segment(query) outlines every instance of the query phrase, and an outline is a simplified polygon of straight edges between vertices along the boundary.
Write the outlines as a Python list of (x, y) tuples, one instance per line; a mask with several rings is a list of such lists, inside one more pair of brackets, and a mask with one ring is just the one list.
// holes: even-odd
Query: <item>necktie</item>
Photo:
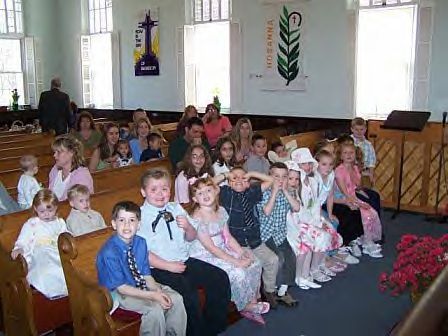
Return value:
[(139, 271), (137, 266), (135, 257), (132, 251), (132, 245), (129, 245), (127, 252), (127, 254), (128, 264), (132, 275), (135, 281), (136, 285), (136, 287), (142, 290), (149, 290), (147, 286), (146, 281)]
[(255, 224), (253, 220), (253, 216), (251, 215), (253, 211), (254, 210), (250, 208), (247, 198), (243, 193), (239, 193), (238, 195), (242, 205), (244, 214), (244, 219), (247, 226), (251, 227)]
[(161, 212), (160, 210), (155, 220), (151, 224), (153, 232), (155, 232), (155, 230), (161, 218), (163, 217), (165, 221), (167, 227), (168, 233), (169, 231), (170, 240), (173, 240), (172, 233), (170, 226), (170, 223), (175, 220), (174, 219), (173, 215), (169, 212), (165, 210), (162, 210)]

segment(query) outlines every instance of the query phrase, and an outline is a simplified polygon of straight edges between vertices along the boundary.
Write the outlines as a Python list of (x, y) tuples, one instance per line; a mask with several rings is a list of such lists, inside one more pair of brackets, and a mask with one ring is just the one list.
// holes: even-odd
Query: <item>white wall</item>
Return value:
[(32, 36), (35, 38), (36, 44), (39, 44), (41, 54), (44, 88), (49, 87), (51, 78), (56, 74), (57, 74), (60, 67), (61, 60), (57, 51), (59, 47), (58, 21), (57, 8), (56, 6), (57, 0), (23, 0), (24, 20), (25, 24), (24, 27), (26, 36)]
[(441, 121), (443, 112), (448, 110), (448, 19), (448, 0), (437, 0), (436, 3), (434, 21), (434, 27), (432, 45), (432, 54), (431, 63), (430, 84), (429, 109), (432, 113), (431, 120), (437, 121)]
[[(353, 81), (352, 77), (353, 59), (351, 32), (345, 0), (309, 0), (309, 20), (306, 33), (305, 56), (305, 73), (309, 76), (307, 90), (303, 92), (269, 92), (260, 90), (260, 79), (249, 79), (249, 74), (259, 74), (263, 72), (264, 29), (262, 0), (233, 0), (233, 19), (241, 24), (243, 45), (242, 76), (242, 91), (243, 99), (241, 112), (249, 114), (272, 114), (319, 117), (351, 118), (353, 114)], [(152, 110), (182, 110), (182, 103), (179, 99), (177, 81), (176, 28), (183, 25), (185, 14), (184, 0), (114, 0), (114, 30), (120, 34), (120, 44), (122, 104), (124, 108), (133, 108), (141, 106)], [(55, 71), (61, 75), (64, 87), (73, 99), (81, 103), (81, 96), (79, 54), (79, 36), (82, 32), (80, 0), (25, 0), (44, 2), (50, 4), (56, 2), (56, 13), (50, 8), (49, 13), (58, 16), (58, 27), (53, 34), (59, 41), (59, 48), (46, 52), (51, 64), (57, 64)], [(438, 120), (442, 112), (448, 109), (448, 67), (446, 63), (448, 56), (448, 21), (448, 0), (435, 0), (436, 4), (431, 69), (429, 108), (433, 113), (433, 120)], [(154, 7), (159, 7), (161, 53), (160, 58), (161, 76), (135, 77), (133, 69), (133, 31), (139, 18), (139, 11)]]
[[(121, 61), (122, 95), (122, 105), (126, 108), (132, 108), (143, 107), (155, 110), (181, 110), (184, 103), (178, 100), (177, 77), (176, 38), (176, 28), (182, 26), (184, 21), (184, 7), (183, 0), (155, 0), (151, 1), (145, 0), (113, 1), (114, 18), (114, 30), (119, 32), (121, 49), (120, 57)], [(137, 23), (142, 19), (141, 15), (146, 9), (159, 8), (160, 66), (160, 76), (134, 76), (133, 51), (135, 42), (134, 37), (134, 31), (137, 27)]]

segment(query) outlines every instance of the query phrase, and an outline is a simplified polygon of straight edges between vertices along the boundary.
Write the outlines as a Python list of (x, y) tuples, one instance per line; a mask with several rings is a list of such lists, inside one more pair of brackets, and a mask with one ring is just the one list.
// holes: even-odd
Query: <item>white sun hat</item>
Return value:
[(316, 169), (319, 163), (315, 160), (310, 151), (309, 148), (304, 147), (294, 150), (291, 154), (291, 156), (292, 160), (298, 164), (309, 163), (313, 163), (314, 169)]

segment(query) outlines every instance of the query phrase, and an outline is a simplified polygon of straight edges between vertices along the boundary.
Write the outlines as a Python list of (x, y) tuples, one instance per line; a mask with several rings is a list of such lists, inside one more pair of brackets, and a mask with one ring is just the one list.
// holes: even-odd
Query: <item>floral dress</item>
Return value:
[[(190, 253), (190, 257), (196, 258), (222, 269), (227, 273), (231, 286), (231, 294), (232, 300), (240, 311), (244, 309), (246, 305), (254, 299), (258, 297), (261, 275), (261, 263), (256, 259), (248, 268), (240, 268), (228, 262), (216, 257), (205, 248), (197, 238), (191, 245)], [(227, 243), (228, 235), (227, 223), (229, 216), (224, 208), (220, 207), (218, 211), (219, 215), (219, 221), (206, 223), (200, 220), (192, 220), (197, 222), (198, 233), (203, 233), (208, 234), (216, 246), (236, 258), (236, 254), (228, 248)]]
[[(376, 210), (365, 202), (364, 202), (357, 198), (357, 202), (368, 208), (360, 207), (360, 209), (365, 239), (368, 241), (377, 241), (381, 239), (382, 233), (382, 227), (380, 219), (378, 214)], [(360, 184), (361, 179), (361, 175), (356, 164), (353, 168), (351, 175), (345, 166), (341, 164), (335, 170), (336, 179), (344, 181), (347, 192), (349, 196), (356, 197), (357, 188)]]
[(49, 222), (44, 222), (37, 217), (33, 217), (26, 222), (23, 226), (13, 249), (23, 249), (24, 253), (23, 256), (26, 260), (28, 267), (28, 272), (27, 279), (30, 284), (47, 297), (52, 298), (67, 295), (67, 290), (57, 244), (58, 238), (60, 234), (67, 231), (66, 225), (63, 219), (59, 218)]
[(318, 184), (315, 178), (308, 176), (308, 184), (305, 183), (306, 175), (304, 171), (300, 171), (302, 189), (301, 187), (301, 204), (299, 212), (289, 212), (287, 216), (287, 239), (296, 255), (304, 254), (310, 252), (327, 252), (339, 248), (342, 244), (342, 238), (333, 227), (321, 214), (321, 206), (318, 195)]

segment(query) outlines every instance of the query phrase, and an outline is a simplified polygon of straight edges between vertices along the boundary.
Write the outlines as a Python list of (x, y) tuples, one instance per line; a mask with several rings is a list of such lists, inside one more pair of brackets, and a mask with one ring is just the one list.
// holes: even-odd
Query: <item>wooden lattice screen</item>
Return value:
[[(380, 192), (383, 206), (396, 209), (398, 197), (400, 159), (402, 142), (404, 141), (404, 157), (402, 190), (401, 209), (431, 214), (435, 212), (435, 208), (438, 179), (438, 170), (441, 151), (441, 138), (442, 128), (440, 123), (428, 123), (422, 132), (405, 132), (380, 129), (382, 122), (376, 121), (369, 121), (369, 139), (374, 145), (377, 157), (377, 164), (375, 170), (375, 188)], [(444, 157), (445, 161), (445, 172), (441, 172), (439, 196), (440, 204), (448, 202), (446, 181), (448, 174), (448, 148), (445, 147)]]

